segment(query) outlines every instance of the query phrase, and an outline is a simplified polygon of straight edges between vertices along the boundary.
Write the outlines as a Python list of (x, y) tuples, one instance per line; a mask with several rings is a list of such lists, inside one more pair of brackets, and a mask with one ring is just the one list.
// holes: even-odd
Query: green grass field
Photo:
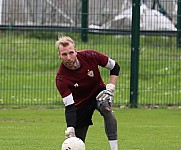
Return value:
[[(45, 109), (43, 108), (6, 109), (0, 109), (0, 150), (60, 150), (60, 146), (64, 139), (65, 122), (64, 117), (64, 109)], [(114, 109), (114, 113), (116, 117), (118, 122), (119, 144), (119, 149), (122, 150), (180, 150), (181, 148), (181, 132), (180, 128), (181, 122), (180, 115), (181, 117), (181, 109), (169, 109), (163, 108), (165, 109)], [(86, 142), (86, 150), (109, 150), (109, 145), (104, 132), (103, 122), (102, 118), (96, 110), (93, 119), (94, 125), (90, 127), (87, 137)]]

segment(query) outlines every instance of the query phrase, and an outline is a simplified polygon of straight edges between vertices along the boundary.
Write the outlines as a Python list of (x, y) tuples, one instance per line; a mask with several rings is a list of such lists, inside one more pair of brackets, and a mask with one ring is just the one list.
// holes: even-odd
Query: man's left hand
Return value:
[(100, 102), (108, 100), (111, 104), (112, 103), (114, 95), (114, 94), (111, 90), (107, 89), (102, 91), (96, 96), (97, 101), (102, 101)]
[(103, 101), (108, 100), (108, 102), (112, 103), (114, 95), (115, 85), (111, 83), (110, 83), (106, 85), (106, 90), (101, 91), (96, 97), (97, 101)]

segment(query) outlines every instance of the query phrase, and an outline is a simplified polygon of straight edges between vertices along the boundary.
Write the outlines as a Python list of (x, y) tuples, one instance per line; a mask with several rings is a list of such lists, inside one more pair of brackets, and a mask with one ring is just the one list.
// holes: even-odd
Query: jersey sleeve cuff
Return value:
[(71, 94), (63, 98), (64, 105), (67, 106), (73, 104), (74, 104), (74, 102), (73, 98), (72, 93)]

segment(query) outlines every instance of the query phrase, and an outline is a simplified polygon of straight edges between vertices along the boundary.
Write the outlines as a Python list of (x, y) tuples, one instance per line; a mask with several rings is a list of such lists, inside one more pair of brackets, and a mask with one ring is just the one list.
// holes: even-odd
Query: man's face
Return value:
[(64, 47), (60, 45), (58, 52), (58, 56), (60, 60), (61, 59), (63, 64), (67, 67), (69, 68), (73, 68), (76, 62), (77, 57), (77, 53), (75, 48), (73, 44), (72, 43), (68, 43), (70, 44)]

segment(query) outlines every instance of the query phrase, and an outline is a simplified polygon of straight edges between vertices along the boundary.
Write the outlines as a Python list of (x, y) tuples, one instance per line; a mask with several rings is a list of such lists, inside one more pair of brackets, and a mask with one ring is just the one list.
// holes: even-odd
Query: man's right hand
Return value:
[(66, 138), (75, 137), (75, 131), (74, 127), (67, 127), (66, 131), (65, 132), (65, 136)]

